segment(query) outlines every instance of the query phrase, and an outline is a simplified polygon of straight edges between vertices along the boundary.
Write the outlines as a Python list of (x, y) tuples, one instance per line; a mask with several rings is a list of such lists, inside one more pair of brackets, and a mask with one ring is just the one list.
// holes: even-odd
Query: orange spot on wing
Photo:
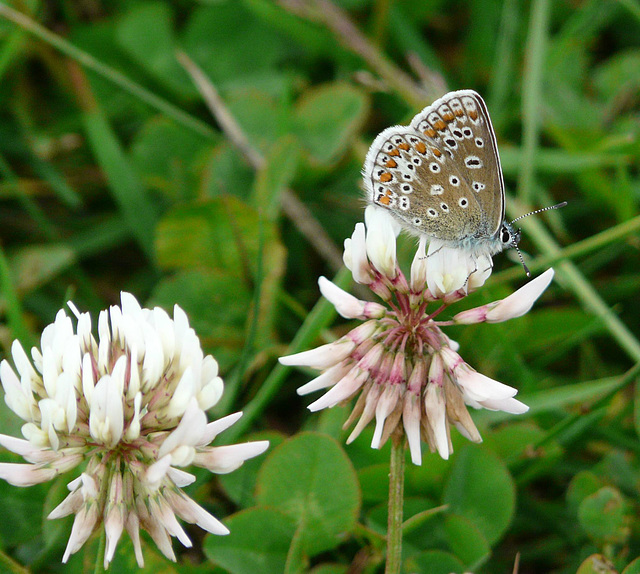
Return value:
[(468, 111), (468, 115), (472, 120), (476, 120), (478, 117), (478, 115), (476, 111), (474, 110), (470, 110)]
[(434, 138), (437, 134), (435, 130), (429, 127), (424, 131), (425, 135), (426, 135), (431, 138)]
[(398, 149), (394, 148), (394, 149), (388, 152), (387, 151), (387, 155), (395, 157), (400, 156), (400, 153)]
[(463, 110), (458, 108), (459, 109), (455, 109), (454, 112), (457, 117), (460, 117), (464, 115), (464, 111)]
[(425, 154), (427, 149), (426, 146), (423, 142), (418, 142), (415, 147), (416, 150), (421, 154)]
[(391, 173), (387, 172), (385, 172), (381, 174), (379, 179), (380, 179), (381, 182), (386, 183), (392, 180), (393, 177)]
[(386, 163), (385, 164), (386, 167), (391, 168), (395, 168), (397, 167), (397, 163), (396, 161), (392, 159), (388, 159)]
[(438, 158), (442, 156), (442, 153), (436, 148), (431, 148), (432, 153)]
[(377, 202), (386, 206), (388, 206), (390, 203), (390, 197), (386, 196), (387, 195), (383, 195), (378, 198)]
[(437, 130), (441, 131), (445, 129), (446, 127), (446, 126), (445, 122), (441, 120), (436, 120), (438, 121), (434, 122), (434, 126)]
[(450, 112), (444, 112), (442, 115), (443, 119), (447, 122), (449, 122), (453, 120), (454, 119), (454, 115)]
[(404, 151), (408, 151), (410, 148), (409, 144), (405, 142), (403, 142), (397, 145), (398, 148), (404, 150)]

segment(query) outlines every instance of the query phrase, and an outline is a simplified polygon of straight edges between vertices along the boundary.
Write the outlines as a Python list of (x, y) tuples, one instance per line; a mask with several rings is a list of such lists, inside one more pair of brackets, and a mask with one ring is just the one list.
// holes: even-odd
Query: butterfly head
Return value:
[(503, 249), (507, 249), (511, 248), (515, 249), (526, 273), (529, 278), (531, 276), (530, 272), (524, 261), (523, 257), (518, 247), (521, 236), (521, 230), (513, 227), (512, 224), (504, 220), (499, 231), (498, 237)]
[(521, 229), (515, 229), (511, 224), (506, 221), (503, 221), (499, 234), (499, 237), (502, 244), (503, 249), (513, 248), (517, 248), (517, 244), (519, 243), (521, 235)]

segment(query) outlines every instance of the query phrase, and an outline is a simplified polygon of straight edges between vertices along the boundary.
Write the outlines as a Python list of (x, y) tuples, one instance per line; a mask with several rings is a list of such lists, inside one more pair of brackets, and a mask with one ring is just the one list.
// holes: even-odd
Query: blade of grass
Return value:
[(542, 109), (542, 79), (547, 40), (547, 32), (550, 8), (549, 0), (534, 0), (532, 5), (524, 71), (522, 102), (523, 134), (523, 155), (518, 183), (518, 197), (527, 202), (533, 196), (535, 158), (539, 142), (540, 116)]
[[(549, 267), (562, 260), (573, 259), (586, 255), (625, 238), (632, 234), (640, 231), (640, 215), (634, 218), (623, 222), (597, 234), (563, 248), (552, 254), (540, 256), (527, 264), (532, 272), (538, 271)], [(499, 283), (511, 281), (523, 277), (522, 269), (518, 266), (501, 272), (494, 275), (492, 280)]]
[(25, 321), (21, 304), (14, 286), (9, 267), (3, 248), (0, 245), (0, 290), (6, 303), (6, 312), (10, 329), (13, 337), (19, 339), (25, 349), (31, 348), (36, 342), (28, 328)]
[[(565, 260), (557, 265), (557, 281), (567, 289), (571, 290), (584, 308), (599, 318), (612, 337), (634, 362), (640, 362), (640, 342), (630, 330), (608, 306), (589, 282), (580, 271), (572, 262)], [(560, 249), (556, 242), (546, 229), (540, 220), (532, 217), (522, 220), (522, 224), (538, 248), (550, 256), (559, 256)], [(521, 213), (526, 213), (525, 206), (515, 199), (510, 205), (510, 210)]]
[[(49, 220), (45, 213), (25, 190), (21, 180), (13, 171), (7, 161), (0, 154), (0, 173), (7, 183), (15, 189), (15, 194), (18, 200), (30, 218), (35, 222), (43, 236), (50, 241), (60, 243), (62, 239), (61, 235), (55, 227)], [(83, 269), (76, 262), (71, 269), (71, 276), (79, 288), (80, 292), (86, 301), (96, 308), (101, 308), (102, 302), (96, 293), (94, 287)], [(75, 252), (73, 246), (69, 247)]]
[[(539, 148), (532, 159), (534, 171), (547, 174), (571, 174), (578, 173), (593, 169), (619, 166), (621, 162), (630, 164), (634, 161), (632, 155), (619, 152), (583, 153), (574, 153), (561, 149), (549, 149)], [(518, 171), (525, 161), (529, 161), (527, 150), (513, 146), (503, 146), (500, 150), (501, 163), (505, 176), (516, 175)]]
[[(229, 443), (233, 443), (248, 430), (256, 419), (260, 417), (263, 412), (279, 391), (292, 367), (277, 364), (266, 379), (256, 394), (243, 410), (243, 417), (226, 432), (224, 438)], [(287, 354), (294, 354), (310, 346), (313, 341), (317, 339), (321, 331), (326, 328), (337, 315), (335, 309), (331, 303), (322, 297), (307, 316), (304, 322), (296, 334), (288, 349)], [(351, 280), (351, 273), (344, 267), (332, 281), (337, 285), (344, 288), (348, 286)]]
[(73, 62), (70, 66), (71, 76), (74, 83), (89, 144), (108, 181), (111, 192), (131, 232), (150, 261), (154, 261), (154, 237), (157, 214), (154, 206), (148, 197), (142, 182), (133, 168), (98, 103), (93, 96), (90, 86), (82, 69)]
[(34, 36), (50, 45), (79, 64), (112, 82), (124, 90), (171, 118), (178, 123), (206, 137), (214, 137), (215, 131), (210, 126), (138, 84), (122, 73), (75, 46), (63, 38), (51, 32), (26, 15), (0, 2), (0, 15)]
[(519, 14), (521, 3), (516, 0), (505, 0), (503, 4), (497, 41), (496, 46), (494, 72), (489, 87), (487, 102), (489, 109), (492, 110), (493, 123), (498, 131), (506, 118), (502, 111), (507, 109), (507, 101), (510, 93), (512, 93), (514, 80), (515, 58), (518, 53), (518, 32)]

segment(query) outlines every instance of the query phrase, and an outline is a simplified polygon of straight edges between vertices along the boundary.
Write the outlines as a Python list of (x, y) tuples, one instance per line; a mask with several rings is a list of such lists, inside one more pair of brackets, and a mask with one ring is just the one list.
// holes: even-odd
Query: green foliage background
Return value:
[[(518, 388), (531, 411), (518, 417), (486, 412), (473, 413), (486, 442), (473, 446), (454, 436), (455, 454), (449, 462), (427, 454), (421, 467), (407, 466), (405, 572), (511, 572), (518, 552), (521, 573), (596, 572), (596, 552), (611, 560), (610, 571), (640, 572), (633, 559), (640, 555), (640, 395), (636, 389), (640, 344), (639, 266), (640, 224), (640, 4), (635, 0), (550, 1), (326, 0), (18, 1), (0, 4), (0, 313), (0, 342), (7, 357), (14, 337), (30, 346), (67, 300), (95, 313), (118, 300), (121, 289), (133, 292), (145, 305), (183, 306), (208, 351), (219, 360), (226, 382), (225, 396), (211, 418), (244, 409), (245, 417), (220, 438), (227, 442), (258, 436), (273, 440), (268, 454), (221, 478), (202, 475), (189, 493), (231, 527), (230, 537), (205, 536), (190, 528), (196, 548), (181, 553), (178, 565), (166, 564), (151, 544), (144, 544), (148, 572), (315, 573), (382, 572), (389, 452), (369, 449), (370, 432), (345, 448), (342, 427), (348, 407), (310, 416), (294, 390), (312, 375), (276, 367), (277, 356), (330, 340), (348, 329), (318, 297), (317, 276), (337, 274), (342, 243), (362, 216), (360, 171), (369, 143), (386, 126), (408, 122), (417, 111), (450, 89), (473, 88), (485, 96), (498, 135), (511, 216), (566, 199), (566, 209), (523, 221), (523, 249), (534, 274), (554, 264), (557, 279), (529, 315), (505, 324), (451, 329), (465, 359), (481, 372)], [(59, 564), (71, 522), (43, 520), (71, 480), (65, 476), (51, 485), (20, 489), (0, 483), (4, 519), (0, 523), (0, 548), (4, 572), (90, 572), (98, 549), (95, 539), (64, 568)], [(249, 160), (210, 114), (204, 97), (176, 55), (182, 53), (198, 66), (254, 151)], [(496, 258), (493, 277), (465, 306), (499, 299), (526, 281), (521, 268), (504, 255)], [(129, 542), (122, 543), (112, 571), (129, 572), (134, 563)], [(19, 421), (2, 403), (1, 432), (19, 434)], [(400, 241), (405, 270), (413, 253), (412, 240)], [(7, 12), (10, 5), (27, 18), (18, 19)]]

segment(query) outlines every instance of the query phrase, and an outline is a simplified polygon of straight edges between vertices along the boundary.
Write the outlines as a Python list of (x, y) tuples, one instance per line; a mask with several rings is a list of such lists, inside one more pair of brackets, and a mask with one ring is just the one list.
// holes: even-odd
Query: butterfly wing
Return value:
[(454, 159), (434, 140), (419, 133), (411, 127), (396, 126), (383, 131), (372, 144), (365, 162), (364, 177), (370, 201), (379, 206), (389, 210), (415, 232), (428, 235), (455, 245), (464, 244), (466, 238), (476, 236), (481, 229), (483, 216), (480, 204)]
[(411, 123), (411, 127), (432, 140), (450, 157), (473, 192), (481, 210), (482, 216), (478, 237), (488, 239), (497, 236), (504, 218), (504, 185), (495, 135), (486, 106), (480, 95), (471, 90), (461, 90), (447, 94), (415, 116)]

